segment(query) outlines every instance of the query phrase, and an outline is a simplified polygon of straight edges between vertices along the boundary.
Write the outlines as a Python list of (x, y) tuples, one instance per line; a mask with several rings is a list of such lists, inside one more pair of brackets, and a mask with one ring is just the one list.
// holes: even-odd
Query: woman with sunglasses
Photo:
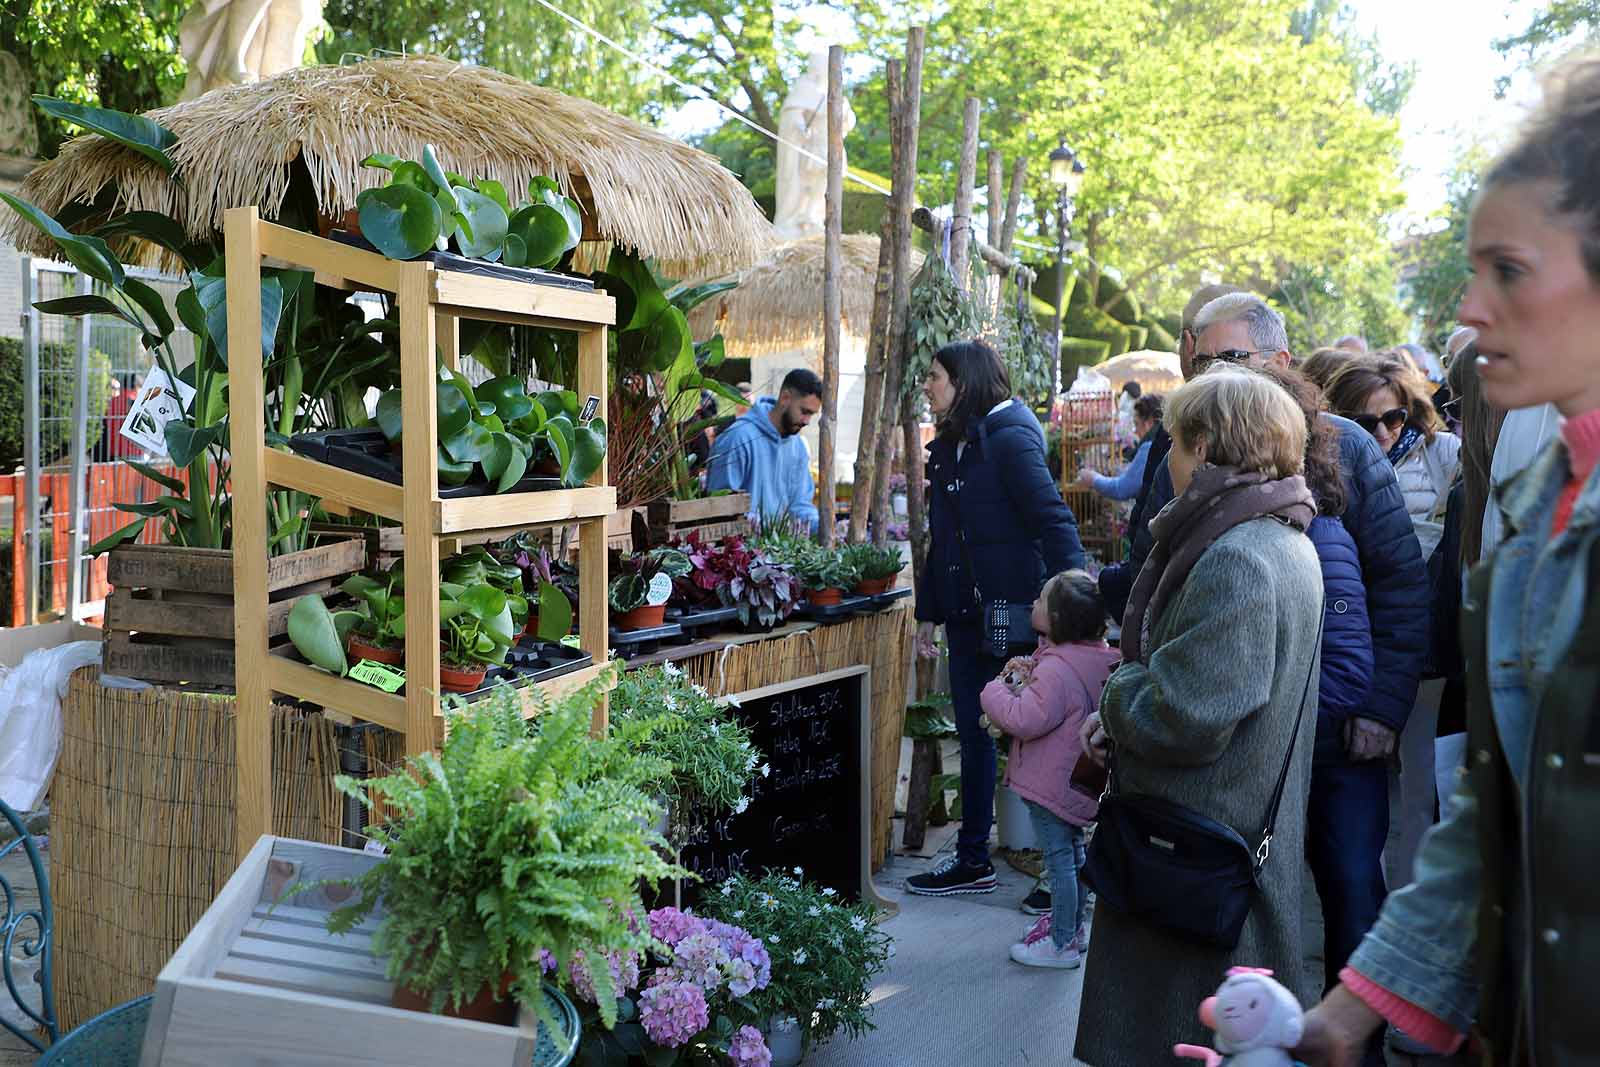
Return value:
[[(1458, 470), (1461, 439), (1446, 430), (1431, 400), (1432, 388), (1408, 357), (1387, 354), (1353, 358), (1338, 368), (1324, 387), (1332, 410), (1362, 426), (1383, 448), (1394, 468), (1413, 521), (1435, 519), (1442, 514), (1445, 498)], [(1424, 536), (1424, 557), (1431, 546)]]
[(1471, 574), (1462, 608), (1462, 637), (1467, 669), (1468, 767), (1445, 818), (1423, 843), (1413, 884), (1393, 894), (1326, 1000), (1308, 1014), (1300, 1058), (1317, 1067), (1352, 1064), (1364, 1039), (1388, 1019), (1438, 1051), (1452, 1051), (1472, 1029), (1481, 1050), (1473, 1062), (1521, 1067), (1593, 1062), (1600, 1037), (1593, 982), (1595, 946), (1600, 943), (1600, 893), (1595, 892), (1594, 863), (1600, 846), (1600, 343), (1600, 55), (1563, 63), (1516, 142), (1485, 174), (1468, 229), (1468, 252), (1474, 273), (1460, 307), (1460, 321), (1479, 330), (1477, 365), (1486, 399), (1500, 411), (1552, 402), (1567, 421), (1531, 467), (1498, 491), (1495, 505), (1506, 519), (1506, 538)]

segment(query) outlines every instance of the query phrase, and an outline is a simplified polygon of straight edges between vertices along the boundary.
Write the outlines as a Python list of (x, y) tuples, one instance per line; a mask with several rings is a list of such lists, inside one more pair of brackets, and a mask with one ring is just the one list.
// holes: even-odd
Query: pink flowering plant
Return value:
[(772, 961), (765, 945), (744, 929), (669, 906), (648, 913), (648, 953), (605, 953), (607, 977), (616, 994), (616, 1025), (604, 1027), (589, 954), (576, 952), (564, 975), (584, 1014), (583, 1038), (575, 1061), (583, 1067), (670, 1067), (674, 1065), (731, 1065), (735, 1067), (770, 1067), (771, 1057), (750, 1000), (771, 981)]
[(776, 1020), (793, 1018), (801, 1030), (805, 1049), (843, 1032), (852, 1038), (872, 1028), (868, 1003), (873, 978), (885, 968), (892, 939), (877, 926), (872, 905), (843, 903), (834, 889), (804, 882), (802, 868), (770, 872), (759, 878), (739, 873), (708, 894), (707, 913), (726, 922), (736, 922), (764, 943), (772, 961), (771, 979), (750, 1001), (761, 1017)]

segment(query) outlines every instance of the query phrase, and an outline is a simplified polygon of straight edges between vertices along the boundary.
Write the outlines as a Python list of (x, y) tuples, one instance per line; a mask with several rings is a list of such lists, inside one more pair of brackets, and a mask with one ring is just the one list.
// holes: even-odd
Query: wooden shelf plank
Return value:
[(597, 325), (615, 325), (615, 299), (603, 292), (586, 292), (555, 286), (532, 284), (452, 271), (433, 271), (432, 299), (441, 311), (462, 318), (517, 322), (553, 326), (558, 328), (590, 330)]
[(324, 277), (318, 280), (324, 285), (338, 278), (359, 287), (394, 292), (398, 289), (400, 263), (379, 254), (261, 220), (257, 225), (260, 255), (303, 269), (313, 269)]
[(406, 729), (406, 703), (403, 697), (383, 693), (378, 689), (324, 672), (318, 669), (280, 655), (267, 655), (268, 688), (401, 732)]
[(265, 457), (266, 480), (269, 484), (297, 490), (319, 497), (340, 501), (354, 509), (396, 520), (402, 519), (403, 490), (401, 486), (352, 472), (293, 453), (268, 450)]
[(535, 714), (534, 693), (541, 693), (548, 699), (554, 700), (583, 686), (594, 680), (605, 668), (604, 663), (595, 663), (576, 671), (555, 678), (540, 684), (527, 686), (518, 690), (521, 701), (524, 718), (532, 718)]
[(611, 486), (588, 486), (576, 489), (498, 495), (435, 501), (434, 533), (445, 535), (485, 530), (518, 529), (608, 516), (616, 507), (616, 488)]

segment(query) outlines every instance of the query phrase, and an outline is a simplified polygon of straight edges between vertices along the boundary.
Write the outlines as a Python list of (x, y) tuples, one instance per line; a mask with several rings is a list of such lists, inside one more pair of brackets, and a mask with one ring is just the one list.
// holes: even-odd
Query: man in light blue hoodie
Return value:
[(793, 520), (814, 529), (819, 515), (813, 503), (813, 482), (809, 467), (809, 450), (800, 433), (821, 410), (822, 382), (812, 371), (800, 367), (787, 373), (777, 398), (763, 397), (716, 437), (707, 466), (707, 489), (727, 489), (751, 493), (753, 518), (770, 518), (786, 512)]

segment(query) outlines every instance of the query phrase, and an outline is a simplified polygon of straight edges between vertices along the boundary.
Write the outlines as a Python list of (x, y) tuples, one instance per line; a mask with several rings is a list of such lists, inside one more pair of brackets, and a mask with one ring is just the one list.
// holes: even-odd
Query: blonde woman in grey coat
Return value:
[(1167, 424), (1174, 438), (1169, 463), (1177, 497), (1150, 523), (1156, 545), (1138, 577), (1123, 622), (1123, 662), (1106, 684), (1099, 711), (1084, 727), (1089, 746), (1115, 748), (1114, 785), (1119, 793), (1156, 795), (1229, 825), (1254, 847), (1260, 838), (1274, 786), (1292, 748), (1288, 777), (1271, 850), (1239, 944), (1231, 952), (1190, 942), (1103, 904), (1096, 910), (1085, 975), (1075, 1056), (1094, 1067), (1140, 1067), (1173, 1062), (1173, 1043), (1210, 1044), (1210, 1034), (1198, 1023), (1197, 1008), (1235, 965), (1268, 967), (1306, 1002), (1299, 938), (1304, 820), (1315, 728), (1322, 586), (1319, 558), (1304, 531), (1316, 511), (1303, 477), (1306, 425), (1298, 404), (1268, 378), (1243, 368), (1217, 365), (1171, 396)]

